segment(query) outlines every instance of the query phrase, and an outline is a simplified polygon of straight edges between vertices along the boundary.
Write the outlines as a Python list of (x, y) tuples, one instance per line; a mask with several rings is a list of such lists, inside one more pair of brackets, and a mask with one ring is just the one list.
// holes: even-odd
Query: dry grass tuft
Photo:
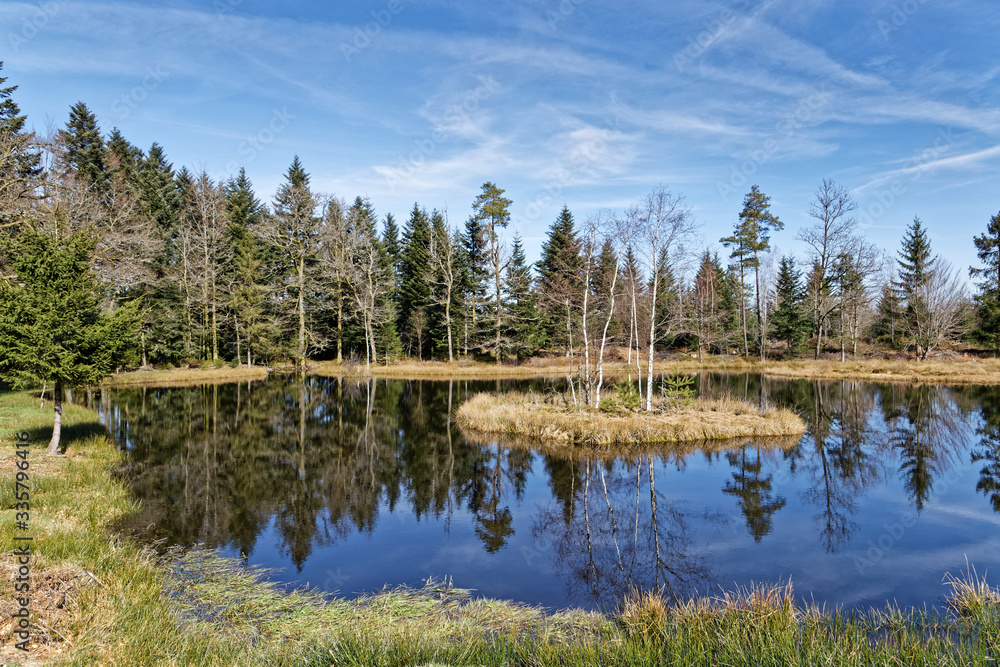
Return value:
[(945, 575), (945, 584), (951, 587), (951, 593), (946, 601), (948, 609), (961, 618), (983, 620), (992, 619), (994, 623), (1000, 620), (1000, 590), (991, 587), (986, 581), (985, 574), (980, 577), (973, 567), (969, 566), (964, 574), (960, 577), (956, 577), (950, 574)]
[(687, 442), (738, 438), (801, 435), (805, 430), (805, 422), (792, 411), (785, 409), (772, 409), (763, 414), (752, 404), (730, 398), (695, 401), (693, 405), (676, 407), (666, 412), (645, 412), (607, 413), (589, 408), (580, 409), (548, 404), (533, 395), (507, 391), (503, 395), (478, 394), (458, 408), (456, 422), (464, 429), (488, 433), (523, 435), (538, 440), (587, 445), (612, 445), (619, 446), (671, 442)]

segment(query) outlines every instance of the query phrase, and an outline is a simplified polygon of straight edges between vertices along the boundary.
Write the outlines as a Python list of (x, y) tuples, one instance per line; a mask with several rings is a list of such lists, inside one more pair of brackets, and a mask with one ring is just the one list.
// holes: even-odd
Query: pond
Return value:
[(463, 435), (450, 417), (459, 403), (476, 392), (518, 388), (541, 392), (561, 390), (550, 381), (351, 381), (317, 377), (186, 388), (107, 390), (101, 398), (101, 416), (124, 453), (119, 473), (142, 502), (142, 511), (119, 529), (163, 545), (205, 545), (275, 570), (275, 580), (348, 596), (445, 577), (482, 595), (554, 607), (610, 608), (630, 589), (660, 589), (681, 597), (763, 582), (792, 582), (799, 597), (847, 609), (900, 605), (941, 606), (944, 573), (961, 574), (970, 562), (980, 572), (1000, 572), (1000, 388), (882, 385), (849, 381), (807, 382), (705, 374), (696, 383), (703, 394), (729, 393), (797, 410), (809, 427), (802, 439), (737, 441), (640, 454), (546, 454), (512, 441)]

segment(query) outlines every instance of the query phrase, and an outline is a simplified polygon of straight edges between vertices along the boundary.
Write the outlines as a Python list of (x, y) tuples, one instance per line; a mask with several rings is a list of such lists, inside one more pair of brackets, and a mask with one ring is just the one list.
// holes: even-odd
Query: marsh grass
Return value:
[[(107, 525), (138, 509), (125, 488), (109, 474), (120, 457), (106, 437), (92, 433), (95, 415), (76, 406), (66, 406), (67, 424), (81, 428), (68, 438), (65, 458), (46, 458), (41, 452), (51, 414), (38, 408), (37, 396), (0, 393), (0, 473), (9, 479), (14, 469), (12, 433), (23, 429), (40, 436), (31, 452), (33, 561), (33, 644), (29, 657), (14, 652), (6, 624), (0, 622), (0, 662), (8, 664), (131, 665), (598, 665), (953, 665), (996, 666), (998, 646), (997, 592), (976, 576), (952, 579), (951, 616), (889, 610), (851, 616), (796, 604), (791, 585), (759, 586), (675, 603), (654, 593), (634, 593), (609, 615), (570, 610), (553, 614), (535, 607), (479, 597), (446, 581), (428, 581), (423, 587), (386, 589), (350, 601), (307, 590), (290, 590), (267, 581), (268, 572), (205, 549), (168, 549), (163, 556), (107, 531)], [(13, 543), (13, 484), (0, 484), (0, 535), (8, 551)], [(13, 573), (8, 554), (3, 574)]]
[[(556, 397), (541, 397), (531, 393), (506, 392), (500, 395), (481, 393), (473, 397), (459, 407), (456, 413), (456, 423), (463, 429), (485, 433), (519, 435), (540, 440), (592, 446), (601, 445), (625, 446), (672, 442), (687, 442), (731, 439), (741, 437), (759, 437), (801, 435), (805, 430), (805, 422), (791, 410), (773, 407), (763, 413), (753, 404), (728, 397), (695, 400), (691, 405), (666, 406), (663, 402), (651, 412), (640, 412), (631, 410), (607, 411), (576, 407)], [(610, 405), (616, 404), (614, 392), (609, 392), (606, 399)]]
[(753, 370), (774, 377), (809, 379), (855, 379), (876, 382), (902, 382), (914, 384), (928, 383), (965, 385), (970, 384), (1000, 384), (1000, 358), (960, 358), (945, 361), (888, 360), (872, 359), (839, 361), (827, 360), (803, 360), (776, 362), (768, 362), (753, 365)]
[(260, 380), (267, 378), (269, 373), (268, 368), (261, 366), (235, 366), (222, 365), (213, 367), (185, 368), (133, 371), (109, 376), (101, 386), (116, 387), (146, 386), (165, 387), (180, 387), (207, 384)]

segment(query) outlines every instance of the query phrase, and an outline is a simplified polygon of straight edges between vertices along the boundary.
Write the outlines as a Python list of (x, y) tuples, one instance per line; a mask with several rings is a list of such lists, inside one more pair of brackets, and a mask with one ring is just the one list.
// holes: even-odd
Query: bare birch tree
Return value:
[(822, 341), (822, 334), (832, 312), (837, 309), (839, 301), (832, 295), (833, 269), (835, 263), (856, 240), (857, 220), (852, 215), (858, 206), (847, 190), (829, 179), (824, 179), (815, 194), (815, 198), (809, 209), (809, 215), (817, 220), (813, 225), (800, 231), (796, 237), (810, 246), (810, 257), (813, 267), (807, 287), (810, 310), (816, 339), (815, 358), (819, 357)]
[[(645, 409), (652, 411), (652, 400), (655, 345), (657, 341), (657, 318), (656, 305), (665, 261), (669, 261), (677, 250), (692, 237), (696, 228), (688, 208), (683, 205), (683, 197), (672, 193), (663, 186), (659, 186), (646, 196), (641, 203), (630, 208), (626, 214), (628, 228), (635, 231), (629, 234), (635, 240), (638, 259), (644, 267), (650, 282), (645, 296), (648, 303), (649, 329)], [(671, 332), (669, 326), (660, 328), (661, 335)]]

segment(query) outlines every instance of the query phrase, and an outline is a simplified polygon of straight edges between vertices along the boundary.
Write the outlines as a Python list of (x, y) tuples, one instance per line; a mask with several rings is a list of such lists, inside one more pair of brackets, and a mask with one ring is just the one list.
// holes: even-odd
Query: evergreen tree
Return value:
[(493, 282), (491, 294), (494, 336), (494, 353), (497, 365), (503, 362), (500, 345), (503, 330), (502, 320), (503, 314), (503, 273), (509, 260), (505, 255), (501, 231), (507, 227), (510, 221), (510, 208), (512, 201), (502, 196), (506, 192), (491, 182), (487, 182), (482, 185), (481, 192), (474, 201), (472, 214), (470, 221), (474, 220), (481, 230), (484, 238), (485, 262)]
[[(41, 156), (34, 143), (33, 134), (25, 131), (26, 118), (13, 98), (13, 93), (18, 89), (16, 85), (5, 86), (8, 77), (0, 76), (0, 202), (14, 202), (29, 194), (35, 184), (42, 174), (41, 163)], [(0, 210), (0, 227), (9, 222), (8, 217), (12, 217), (4, 205)], [(4, 67), (0, 60), (0, 73)]]
[(430, 220), (426, 212), (415, 203), (403, 232), (403, 243), (400, 262), (400, 282), (397, 301), (399, 308), (398, 330), (402, 332), (409, 353), (422, 359), (425, 351), (429, 350), (430, 314), (432, 282), (430, 250), (431, 240), (431, 231)]
[(296, 155), (285, 176), (285, 182), (279, 186), (273, 204), (273, 213), (259, 229), (258, 236), (278, 254), (287, 269), (285, 277), (289, 300), (294, 302), (294, 314), (296, 337), (292, 345), (293, 354), (299, 374), (303, 374), (309, 343), (313, 337), (310, 330), (310, 319), (307, 315), (307, 300), (311, 294), (314, 280), (313, 269), (318, 261), (320, 238), (320, 219), (316, 214), (317, 202), (310, 188), (309, 177)]
[(65, 129), (60, 131), (60, 138), (65, 152), (63, 158), (67, 167), (83, 182), (100, 194), (104, 194), (108, 188), (109, 178), (107, 167), (107, 149), (103, 139), (95, 116), (82, 101), (71, 107), (70, 116)]
[(487, 240), (483, 221), (476, 216), (471, 216), (466, 222), (462, 238), (463, 254), (466, 259), (466, 263), (461, 282), (465, 305), (465, 321), (463, 325), (464, 351), (468, 355), (470, 349), (479, 349), (480, 338), (481, 317), (484, 311), (486, 302), (488, 273), (486, 264), (487, 258)]
[(892, 282), (887, 282), (882, 286), (877, 307), (877, 317), (872, 327), (871, 333), (876, 339), (892, 348), (896, 349), (900, 339), (900, 330), (902, 319), (902, 305), (899, 291)]
[(537, 352), (542, 334), (541, 330), (537, 294), (532, 288), (531, 270), (526, 261), (520, 236), (515, 234), (511, 251), (511, 256), (506, 270), (504, 291), (506, 296), (504, 306), (507, 313), (507, 329), (505, 337), (508, 342), (508, 352), (521, 360)]
[[(657, 263), (659, 270), (658, 288), (656, 292), (655, 311), (656, 315), (655, 334), (656, 340), (662, 340), (669, 347), (674, 341), (670, 340), (671, 336), (676, 336), (678, 332), (677, 323), (681, 322), (684, 316), (682, 305), (681, 287), (676, 277), (667, 249), (663, 247), (660, 259)], [(647, 291), (652, 292), (653, 286), (653, 281), (651, 277), (647, 286)]]
[[(14, 100), (12, 96), (17, 89), (17, 85), (4, 86), (8, 78), (0, 75), (0, 136), (10, 136), (23, 133), (26, 121), (26, 116), (22, 114), (18, 105)], [(3, 61), (0, 61), (0, 73), (3, 69)]]
[(53, 434), (48, 449), (48, 454), (57, 454), (60, 444), (63, 391), (68, 388), (97, 384), (125, 360), (134, 344), (138, 315), (138, 302), (133, 302), (108, 313), (102, 311), (99, 285), (92, 271), (95, 241), (79, 232), (59, 241), (42, 231), (26, 229), (15, 237), (0, 240), (0, 250), (16, 275), (0, 281), (0, 377), (18, 387), (34, 386), (43, 382), (53, 383), (55, 413)]
[(402, 255), (402, 248), (400, 240), (400, 231), (394, 217), (391, 213), (387, 213), (384, 220), (382, 238), (383, 246), (393, 266), (393, 274), (394, 280), (398, 280)]
[(899, 291), (903, 308), (903, 323), (911, 339), (915, 343), (917, 356), (923, 356), (922, 342), (918, 337), (923, 323), (930, 317), (929, 306), (925, 294), (936, 264), (936, 258), (932, 258), (930, 244), (920, 218), (915, 217), (903, 238), (897, 261), (897, 278), (896, 287)]
[(801, 273), (796, 270), (794, 256), (783, 256), (780, 261), (776, 285), (777, 306), (771, 317), (774, 337), (786, 342), (790, 353), (795, 351), (804, 341), (809, 328), (809, 323), (803, 312), (805, 297), (805, 291), (801, 283)]
[(581, 243), (575, 230), (573, 216), (566, 205), (550, 227), (547, 238), (542, 247), (541, 258), (537, 264), (540, 298), (547, 312), (543, 325), (547, 341), (565, 346), (569, 354), (571, 323), (574, 307), (579, 298), (582, 275)]
[(978, 335), (998, 352), (1000, 352), (1000, 213), (991, 217), (985, 233), (973, 238), (978, 257), (983, 264), (982, 268), (974, 267), (970, 268), (970, 276), (980, 278), (977, 283), (978, 291), (975, 297), (975, 301), (978, 324)]
[[(739, 221), (732, 236), (721, 240), (724, 245), (734, 247), (733, 256), (737, 261), (740, 268), (741, 284), (745, 291), (744, 269), (753, 268), (755, 277), (755, 293), (756, 307), (755, 312), (758, 324), (763, 322), (762, 314), (763, 297), (760, 284), (760, 253), (769, 249), (769, 232), (783, 229), (783, 223), (770, 212), (770, 198), (763, 194), (755, 184), (744, 198), (744, 207), (739, 216)], [(762, 361), (765, 354), (764, 332), (758, 327), (758, 342)], [(745, 339), (747, 325), (744, 305), (743, 323)]]
[(113, 128), (108, 138), (107, 145), (107, 165), (112, 191), (117, 196), (141, 197), (139, 173), (141, 163), (144, 157), (143, 152), (137, 147), (128, 142), (117, 128)]
[(231, 178), (225, 185), (226, 208), (229, 220), (228, 242), (233, 252), (232, 262), (222, 279), (229, 281), (229, 307), (232, 313), (237, 348), (236, 355), (238, 361), (242, 360), (244, 348), (248, 367), (252, 365), (254, 358), (273, 358), (276, 352), (273, 333), (267, 305), (268, 284), (263, 279), (268, 273), (265, 249), (254, 232), (262, 223), (267, 213), (263, 204), (257, 199), (251, 182), (246, 174), (245, 169), (241, 168), (237, 176)]

